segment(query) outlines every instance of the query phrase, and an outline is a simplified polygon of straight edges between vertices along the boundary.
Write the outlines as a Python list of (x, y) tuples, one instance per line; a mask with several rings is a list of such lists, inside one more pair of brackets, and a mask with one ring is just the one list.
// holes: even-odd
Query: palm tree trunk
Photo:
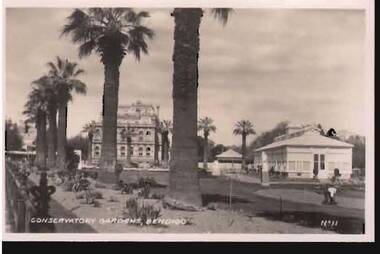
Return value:
[(165, 141), (166, 141), (164, 137), (164, 133), (162, 131), (161, 136), (161, 148), (162, 146), (161, 151), (161, 160), (162, 166), (164, 162), (165, 150)]
[(175, 20), (174, 42), (175, 40), (173, 59), (174, 64), (173, 87), (173, 132), (169, 178), (168, 194), (165, 198), (165, 203), (173, 207), (189, 210), (197, 209), (202, 206), (202, 202), (199, 183), (198, 172), (197, 129), (197, 98), (198, 76), (199, 33), (199, 29), (202, 13), (202, 9), (198, 8), (176, 8), (172, 14)]
[(130, 167), (131, 165), (131, 156), (132, 150), (131, 141), (131, 137), (127, 137), (127, 166)]
[(246, 136), (243, 132), (242, 137), (242, 163), (241, 168), (243, 171), (246, 170)]
[(46, 167), (46, 113), (42, 111), (37, 111), (36, 128), (37, 132), (36, 137), (36, 164), (39, 169), (45, 169)]
[(59, 104), (58, 131), (58, 145), (57, 149), (58, 153), (57, 161), (57, 165), (60, 170), (66, 170), (66, 137), (67, 117), (67, 105), (63, 104)]
[(162, 143), (162, 153), (163, 157), (162, 159), (164, 168), (168, 167), (169, 151), (169, 147), (168, 132), (166, 132), (163, 134)]
[(57, 107), (55, 106), (51, 106), (49, 107), (48, 118), (49, 127), (48, 134), (48, 158), (47, 167), (50, 169), (55, 168), (56, 164), (56, 160), (57, 140)]
[(204, 136), (204, 146), (203, 151), (204, 149), (203, 154), (203, 167), (206, 171), (208, 168), (208, 134), (205, 133)]
[(154, 149), (154, 164), (157, 165), (159, 164), (159, 148), (158, 131), (158, 121), (156, 121), (156, 123), (154, 135), (154, 140), (155, 144)]
[(87, 159), (88, 163), (91, 163), (92, 161), (92, 138), (88, 137), (88, 144)]
[(103, 66), (105, 66), (104, 100), (103, 103), (103, 124), (102, 122), (103, 129), (102, 144), (101, 157), (101, 167), (104, 171), (109, 172), (114, 172), (116, 164), (117, 156), (117, 121), (118, 101), (119, 79), (119, 65), (115, 64), (107, 63)]

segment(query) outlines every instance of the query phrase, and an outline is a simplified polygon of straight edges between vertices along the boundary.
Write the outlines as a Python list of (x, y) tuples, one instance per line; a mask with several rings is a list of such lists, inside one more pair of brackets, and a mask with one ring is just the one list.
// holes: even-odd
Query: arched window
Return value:
[(150, 131), (146, 131), (146, 135), (148, 136), (152, 133)]
[(123, 158), (125, 155), (125, 146), (121, 146), (120, 151), (121, 149), (121, 153), (120, 153)]
[(100, 154), (100, 146), (95, 146), (95, 155), (97, 158)]
[(146, 156), (150, 156), (151, 149), (152, 148), (148, 147), (146, 149)]
[(139, 147), (138, 152), (139, 150), (139, 155), (138, 153), (139, 156), (143, 156), (143, 147)]

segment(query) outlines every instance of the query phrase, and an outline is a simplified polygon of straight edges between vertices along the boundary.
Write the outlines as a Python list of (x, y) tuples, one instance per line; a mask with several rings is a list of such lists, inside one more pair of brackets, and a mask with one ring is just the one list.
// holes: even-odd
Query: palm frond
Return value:
[(214, 17), (215, 18), (221, 22), (224, 26), (227, 24), (230, 13), (234, 10), (230, 8), (215, 8), (211, 10), (211, 11)]

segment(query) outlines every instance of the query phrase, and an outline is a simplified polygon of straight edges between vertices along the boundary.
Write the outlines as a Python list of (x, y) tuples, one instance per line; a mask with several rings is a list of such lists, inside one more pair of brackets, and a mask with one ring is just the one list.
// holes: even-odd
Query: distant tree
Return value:
[(242, 170), (247, 170), (246, 163), (246, 156), (247, 152), (246, 145), (246, 138), (247, 136), (252, 134), (256, 134), (255, 129), (254, 131), (253, 124), (248, 120), (241, 120), (235, 124), (235, 129), (233, 130), (233, 134), (236, 135), (241, 135), (242, 137)]
[(228, 150), (228, 147), (227, 147), (222, 144), (218, 144), (216, 145), (211, 149), (210, 150), (211, 156), (213, 160), (215, 160), (217, 155), (218, 155)]
[(168, 165), (169, 155), (170, 144), (169, 135), (172, 131), (172, 122), (169, 120), (163, 120), (162, 122), (161, 120), (159, 127), (159, 131), (161, 134), (162, 149), (161, 150), (161, 161), (164, 168), (165, 166), (165, 169)]
[(96, 122), (94, 121), (92, 121), (88, 123), (83, 127), (82, 132), (87, 133), (87, 138), (88, 146), (86, 156), (86, 160), (91, 161), (92, 157), (92, 144), (93, 138), (96, 128)]
[(279, 123), (274, 127), (274, 128), (261, 134), (257, 136), (249, 146), (248, 150), (251, 151), (274, 142), (275, 138), (286, 133), (286, 129), (288, 125), (288, 121), (283, 121)]
[(208, 166), (209, 149), (208, 146), (208, 138), (211, 132), (216, 132), (216, 128), (214, 124), (213, 123), (213, 119), (212, 119), (208, 117), (205, 117), (198, 120), (198, 131), (203, 131), (203, 135), (204, 143), (203, 148), (204, 146), (203, 153), (203, 168), (207, 170)]
[(82, 137), (81, 135), (77, 135), (77, 136), (70, 138), (67, 141), (67, 147), (69, 147), (75, 150), (81, 150), (82, 154), (83, 158), (82, 156), (83, 161), (88, 159), (88, 137)]
[(10, 120), (6, 120), (5, 136), (6, 138), (6, 147), (5, 147), (7, 151), (17, 150), (21, 150), (23, 145), (23, 139), (16, 123), (14, 123), (9, 119)]
[(365, 169), (365, 139), (363, 136), (357, 135), (352, 135), (345, 141), (347, 142), (353, 145), (354, 145), (352, 153), (352, 167), (355, 168)]

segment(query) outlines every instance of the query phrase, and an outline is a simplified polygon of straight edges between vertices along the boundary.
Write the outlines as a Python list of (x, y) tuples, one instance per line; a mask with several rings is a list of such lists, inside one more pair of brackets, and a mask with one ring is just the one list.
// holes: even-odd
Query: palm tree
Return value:
[(107, 171), (111, 171), (115, 170), (117, 155), (117, 122), (119, 79), (120, 74), (119, 69), (123, 59), (126, 54), (132, 54), (138, 60), (140, 60), (141, 51), (147, 55), (148, 51), (147, 39), (152, 39), (154, 35), (153, 31), (142, 24), (142, 20), (149, 17), (149, 13), (144, 11), (136, 13), (133, 9), (127, 8), (92, 8), (85, 10), (75, 9), (68, 18), (68, 23), (63, 27), (62, 35), (72, 34), (72, 43), (80, 44), (79, 49), (79, 57), (89, 56), (94, 50), (99, 55), (104, 66), (105, 74), (105, 78), (103, 94), (103, 121), (102, 125), (103, 129), (102, 143), (101, 164), (102, 168)]
[(24, 107), (25, 108), (23, 112), (27, 117), (26, 122), (34, 122), (36, 127), (37, 132), (36, 139), (36, 166), (42, 169), (46, 169), (46, 149), (47, 151), (46, 144), (47, 144), (46, 139), (46, 129), (47, 119), (46, 121), (47, 116), (46, 116), (48, 100), (48, 95), (43, 87), (33, 87), (31, 92), (29, 93), (27, 102)]
[(208, 117), (203, 117), (205, 118), (201, 118), (198, 122), (198, 131), (203, 131), (204, 141), (204, 146), (203, 151), (204, 149), (203, 156), (203, 168), (207, 170), (208, 168), (208, 137), (210, 133), (210, 132), (214, 132), (216, 131), (216, 127), (213, 124), (213, 119), (212, 119)]
[(67, 106), (68, 102), (72, 100), (72, 92), (74, 91), (79, 94), (86, 94), (86, 85), (82, 81), (78, 79), (78, 76), (84, 72), (84, 70), (78, 68), (77, 63), (68, 61), (67, 59), (64, 60), (59, 57), (56, 57), (56, 63), (52, 62), (48, 63), (49, 68), (49, 72), (48, 76), (54, 85), (54, 88), (56, 96), (56, 101), (58, 108), (58, 135), (57, 150), (58, 154), (57, 163), (59, 170), (66, 170), (66, 143), (67, 139), (66, 135), (67, 121)]
[(92, 122), (88, 123), (83, 127), (82, 132), (83, 132), (87, 133), (88, 141), (88, 142), (87, 161), (90, 162), (92, 161), (92, 146), (93, 136), (96, 129), (96, 122), (94, 121), (90, 121)]
[(172, 122), (169, 120), (164, 120), (160, 122), (159, 130), (161, 134), (162, 145), (162, 149), (161, 156), (162, 165), (164, 168), (168, 167), (169, 155), (169, 150), (170, 144), (169, 137), (169, 133), (172, 132)]
[[(196, 209), (202, 206), (198, 175), (197, 126), (198, 90), (198, 68), (199, 46), (199, 29), (203, 12), (201, 8), (175, 8), (171, 15), (174, 16), (175, 27), (174, 30), (174, 42), (173, 63), (174, 67), (173, 82), (173, 132), (170, 169), (169, 192), (165, 199), (166, 205), (184, 209)], [(229, 9), (214, 9), (212, 13), (225, 24), (228, 17)]]
[(137, 135), (133, 129), (132, 129), (128, 124), (126, 129), (124, 126), (120, 133), (122, 140), (127, 142), (127, 167), (132, 167), (131, 159), (132, 151), (132, 137)]
[(256, 134), (255, 129), (254, 131), (253, 124), (248, 120), (241, 120), (235, 124), (235, 129), (233, 130), (233, 134), (242, 136), (242, 170), (247, 170), (246, 163), (246, 138), (247, 136), (252, 134)]
[(33, 84), (37, 86), (41, 91), (43, 90), (46, 96), (46, 101), (47, 111), (46, 109), (48, 124), (48, 129), (47, 136), (48, 140), (47, 145), (47, 166), (50, 170), (56, 166), (56, 161), (57, 139), (57, 93), (55, 85), (52, 81), (48, 76), (45, 75), (37, 80), (33, 81)]

